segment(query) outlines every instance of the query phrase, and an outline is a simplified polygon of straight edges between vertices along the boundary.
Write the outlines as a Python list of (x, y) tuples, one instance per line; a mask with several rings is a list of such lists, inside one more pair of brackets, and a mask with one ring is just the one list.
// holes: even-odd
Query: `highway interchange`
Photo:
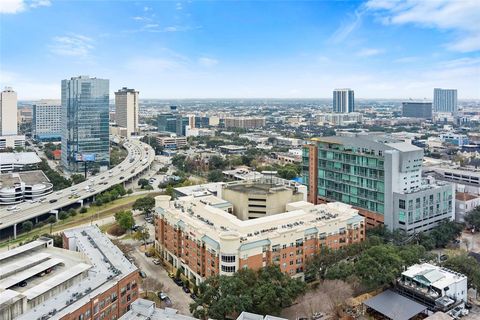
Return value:
[(15, 211), (5, 206), (0, 209), (0, 230), (13, 226), (13, 234), (15, 239), (17, 232), (17, 225), (25, 221), (30, 220), (49, 213), (56, 213), (63, 208), (76, 203), (82, 203), (82, 200), (89, 198), (117, 184), (122, 183), (136, 176), (148, 168), (154, 160), (155, 156), (154, 150), (148, 145), (137, 140), (130, 139), (123, 143), (123, 147), (129, 152), (125, 160), (117, 166), (107, 171), (90, 178), (83, 182), (62, 190), (56, 191), (42, 198), (42, 201), (30, 203), (26, 202), (16, 205)]

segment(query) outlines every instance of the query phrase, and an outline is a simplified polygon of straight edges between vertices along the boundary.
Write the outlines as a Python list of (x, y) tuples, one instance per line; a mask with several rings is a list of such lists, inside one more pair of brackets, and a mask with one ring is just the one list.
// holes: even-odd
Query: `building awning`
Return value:
[(219, 250), (220, 248), (220, 244), (218, 242), (206, 235), (205, 235), (200, 239), (206, 244), (210, 247), (216, 250)]
[(421, 304), (407, 298), (391, 290), (387, 290), (376, 296), (370, 299), (366, 300), (363, 304), (372, 309), (391, 319), (398, 320), (408, 320), (417, 315), (427, 310), (427, 307)]
[(261, 239), (263, 240), (258, 240), (253, 242), (242, 244), (239, 249), (241, 251), (243, 251), (255, 248), (260, 247), (266, 246), (271, 244), (270, 240), (266, 239)]
[(305, 235), (317, 234), (318, 233), (318, 229), (316, 227), (313, 227), (306, 229), (304, 232)]

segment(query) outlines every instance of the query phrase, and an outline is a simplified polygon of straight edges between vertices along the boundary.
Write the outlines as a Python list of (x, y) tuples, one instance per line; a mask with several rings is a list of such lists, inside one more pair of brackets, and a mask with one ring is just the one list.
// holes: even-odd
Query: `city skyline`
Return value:
[[(480, 5), (477, 1), (387, 2), (374, 0), (362, 2), (228, 2), (122, 2), (120, 6), (107, 2), (90, 2), (87, 7), (81, 2), (35, 1), (10, 0), (0, 3), (1, 42), (0, 87), (11, 86), (18, 92), (20, 100), (60, 97), (60, 80), (75, 75), (87, 75), (111, 80), (111, 92), (125, 86), (139, 88), (143, 99), (227, 98), (328, 98), (335, 87), (351, 87), (358, 98), (433, 99), (433, 89), (438, 87), (458, 89), (458, 99), (480, 99), (478, 84), (480, 80), (480, 34), (475, 22), (479, 20)], [(55, 19), (55, 25), (41, 22)]]

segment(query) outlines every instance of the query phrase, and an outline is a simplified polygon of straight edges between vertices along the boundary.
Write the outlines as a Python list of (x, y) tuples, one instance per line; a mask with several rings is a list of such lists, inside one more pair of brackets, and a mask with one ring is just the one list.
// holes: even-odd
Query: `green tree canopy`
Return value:
[(477, 207), (473, 210), (465, 215), (465, 221), (469, 226), (473, 227), (477, 230), (480, 230), (480, 206), (478, 207)]
[(155, 206), (155, 200), (154, 198), (150, 196), (146, 196), (138, 199), (135, 201), (132, 207), (135, 210), (139, 210), (143, 212), (145, 214), (150, 214)]
[(74, 174), (70, 176), (71, 181), (72, 179), (73, 184), (77, 184), (85, 181), (85, 179), (84, 175), (80, 174)]
[(122, 229), (127, 230), (131, 229), (135, 223), (132, 212), (130, 211), (120, 211), (115, 214), (115, 219), (118, 224)]
[(305, 292), (305, 284), (298, 280), (290, 278), (287, 274), (281, 272), (279, 268), (275, 266), (269, 266), (256, 271), (249, 269), (243, 269), (239, 271), (232, 276), (221, 276), (217, 275), (209, 278), (199, 286), (199, 298), (190, 305), (190, 309), (194, 316), (204, 319), (208, 318), (225, 319), (238, 316), (242, 311), (264, 314), (278, 314), (282, 308), (291, 305), (294, 300), (301, 294)]

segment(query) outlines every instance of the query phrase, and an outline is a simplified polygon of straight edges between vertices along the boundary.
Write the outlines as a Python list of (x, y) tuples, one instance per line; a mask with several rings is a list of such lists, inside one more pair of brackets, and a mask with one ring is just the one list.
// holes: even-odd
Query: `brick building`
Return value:
[[(255, 218), (248, 217), (241, 221), (242, 216), (235, 212), (235, 204), (223, 199), (221, 194), (204, 194), (184, 196), (172, 201), (169, 196), (156, 196), (155, 243), (163, 259), (174, 269), (181, 268), (186, 277), (198, 283), (215, 274), (230, 275), (242, 268), (258, 269), (272, 264), (279, 265), (282, 271), (296, 277), (302, 278), (306, 259), (315, 253), (323, 246), (334, 248), (365, 240), (365, 225), (364, 218), (358, 214), (357, 210), (348, 205), (340, 203), (332, 203), (315, 205), (304, 201), (297, 201), (285, 204), (282, 212)], [(261, 196), (252, 192), (249, 196), (249, 202), (259, 206), (266, 206)], [(236, 202), (237, 197), (230, 197), (230, 201)], [(276, 191), (269, 189), (267, 193)], [(258, 192), (258, 183), (255, 187)]]
[(53, 247), (53, 239), (42, 238), (11, 250), (0, 252), (0, 319), (5, 320), (17, 319), (21, 320), (42, 319), (81, 320), (115, 320), (128, 311), (131, 303), (138, 298), (139, 273), (137, 268), (126, 259), (121, 251), (95, 226), (66, 230), (63, 235), (63, 249)]

